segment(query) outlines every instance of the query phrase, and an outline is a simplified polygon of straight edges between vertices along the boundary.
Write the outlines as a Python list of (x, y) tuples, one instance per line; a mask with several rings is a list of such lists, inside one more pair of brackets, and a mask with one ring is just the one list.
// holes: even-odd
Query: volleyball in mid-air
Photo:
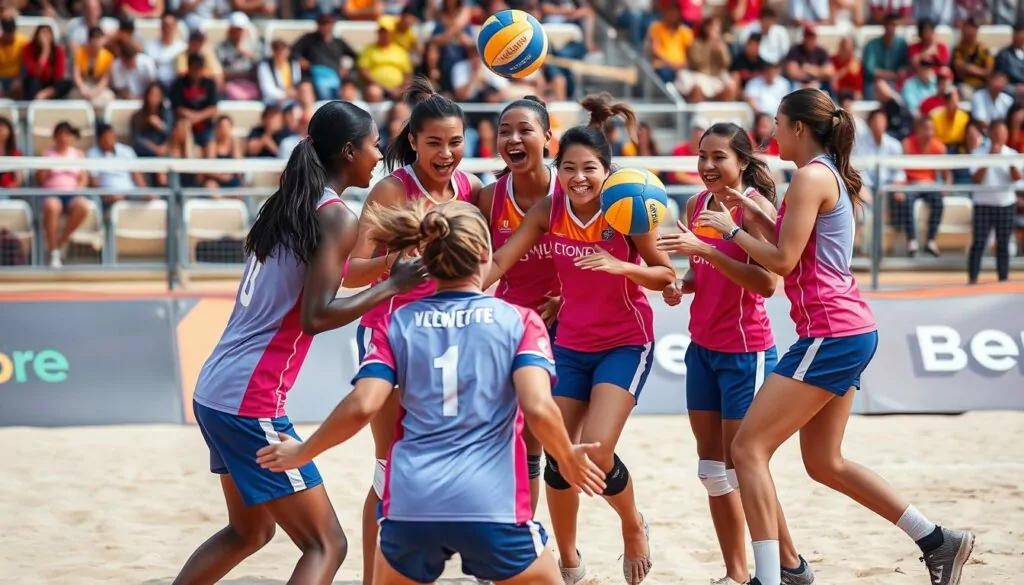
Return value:
[(543, 64), (548, 52), (549, 44), (548, 39), (539, 21), (531, 15), (521, 10), (510, 9), (499, 12), (491, 16), (483, 23), (477, 38), (477, 47), (483, 62), (491, 71), (505, 78), (519, 79), (528, 76), (538, 70)]
[(655, 175), (647, 170), (635, 168), (622, 168), (612, 173), (605, 182), (601, 192), (601, 207), (603, 215), (609, 226), (620, 233), (632, 236), (647, 234), (656, 229), (667, 215), (668, 205), (668, 196), (663, 182)]

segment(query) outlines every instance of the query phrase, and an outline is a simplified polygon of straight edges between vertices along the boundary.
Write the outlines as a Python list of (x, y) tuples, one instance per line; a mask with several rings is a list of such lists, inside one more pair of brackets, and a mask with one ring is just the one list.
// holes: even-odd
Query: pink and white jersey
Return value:
[[(360, 325), (369, 329), (376, 327), (382, 322), (384, 317), (391, 314), (398, 308), (413, 301), (434, 293), (436, 289), (436, 284), (433, 280), (428, 279), (410, 291), (396, 295), (390, 300), (376, 306), (368, 312), (364, 314), (360, 321)], [(400, 180), (404, 188), (407, 202), (412, 202), (424, 197), (434, 205), (442, 203), (434, 199), (422, 185), (410, 164), (392, 172), (391, 176)], [(452, 175), (451, 182), (455, 196), (452, 200), (458, 200), (468, 202), (472, 200), (472, 184), (469, 175), (459, 170), (455, 170)], [(389, 271), (385, 271), (373, 284), (377, 284), (389, 278)]]
[[(313, 339), (302, 331), (300, 314), (307, 267), (290, 254), (274, 251), (263, 264), (252, 257), (247, 258), (245, 271), (237, 293), (235, 304), (222, 337), (201, 370), (194, 395), (195, 401), (211, 409), (250, 418), (275, 418), (284, 416), (285, 397), (295, 381)], [(336, 192), (327, 188), (318, 203), (318, 209), (333, 204), (344, 204)]]
[(653, 312), (646, 295), (640, 286), (624, 276), (578, 268), (574, 262), (577, 258), (590, 254), (597, 248), (604, 249), (617, 259), (640, 265), (641, 258), (632, 240), (611, 228), (600, 211), (586, 223), (579, 220), (572, 211), (567, 194), (562, 193), (552, 197), (549, 236), (552, 247), (552, 255), (561, 287), (563, 302), (558, 317), (557, 345), (572, 350), (586, 352), (598, 352), (629, 345), (644, 345), (653, 341)]
[[(831, 156), (819, 155), (810, 164), (823, 164), (832, 172), (838, 184), (840, 193), (837, 203), (831, 211), (819, 214), (809, 240), (794, 270), (784, 278), (785, 293), (791, 302), (791, 316), (800, 337), (842, 337), (856, 335), (876, 330), (875, 319), (867, 303), (860, 297), (859, 290), (851, 270), (855, 230), (855, 220), (852, 200)], [(778, 213), (776, 231), (780, 230), (786, 210), (785, 200)]]
[[(557, 291), (559, 285), (551, 255), (551, 243), (546, 235), (518, 262), (509, 269), (498, 282), (495, 296), (520, 306), (538, 310), (551, 292)], [(508, 240), (522, 222), (525, 213), (516, 202), (512, 187), (512, 174), (508, 173), (499, 179), (495, 186), (489, 218), (493, 249), (497, 250)], [(548, 197), (557, 197), (562, 195), (561, 186), (552, 170)]]
[(535, 312), (478, 292), (445, 291), (411, 302), (389, 315), (374, 329), (366, 355), (355, 378), (378, 378), (398, 387), (401, 414), (389, 455), (382, 498), (382, 514), (385, 519), (408, 521), (481, 522), (519, 524), (533, 519), (526, 449), (523, 437), (524, 419), (513, 382), (513, 373), (521, 367), (538, 366), (554, 377), (554, 365), (546, 327)]
[[(695, 281), (694, 297), (690, 307), (690, 320), (689, 329), (692, 341), (707, 349), (729, 353), (744, 353), (765, 351), (774, 345), (774, 340), (764, 303), (764, 297), (740, 286), (720, 272), (708, 261), (695, 255), (690, 258), (690, 270), (694, 271)], [(721, 233), (711, 228), (698, 226), (695, 220), (700, 212), (708, 208), (713, 198), (711, 193), (705, 191), (697, 195), (695, 208), (689, 222), (689, 228), (699, 239), (715, 248), (721, 253), (741, 263), (753, 263), (748, 254), (733, 241), (723, 239)], [(732, 212), (736, 225), (743, 225), (743, 208), (738, 206)], [(748, 197), (760, 196), (755, 189), (749, 188), (743, 194)]]

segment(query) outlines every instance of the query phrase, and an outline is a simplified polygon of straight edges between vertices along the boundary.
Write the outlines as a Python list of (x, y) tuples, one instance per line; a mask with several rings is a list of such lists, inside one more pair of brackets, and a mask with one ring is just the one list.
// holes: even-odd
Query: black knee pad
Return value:
[(545, 454), (546, 463), (544, 473), (544, 480), (547, 485), (556, 490), (568, 490), (571, 486), (562, 476), (559, 471), (557, 461), (549, 454)]
[(606, 474), (605, 481), (606, 487), (603, 493), (604, 496), (614, 496), (623, 492), (628, 485), (629, 477), (629, 473), (624, 464), (616, 454), (614, 458), (613, 468)]
[(541, 473), (541, 455), (527, 455), (528, 478), (532, 480), (540, 477)]

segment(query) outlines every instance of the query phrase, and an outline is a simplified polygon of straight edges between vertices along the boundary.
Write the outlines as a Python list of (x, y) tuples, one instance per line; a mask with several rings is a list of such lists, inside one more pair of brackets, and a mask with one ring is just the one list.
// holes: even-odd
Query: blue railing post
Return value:
[(167, 286), (169, 291), (174, 291), (179, 283), (179, 255), (177, 243), (178, 229), (178, 214), (181, 186), (180, 173), (171, 170), (168, 174), (168, 182), (169, 192), (167, 198), (166, 240)]
[(876, 163), (875, 174), (878, 179), (872, 190), (872, 196), (873, 200), (872, 209), (871, 267), (871, 287), (873, 291), (879, 289), (879, 280), (880, 266), (883, 250), (883, 245), (882, 241), (884, 228), (884, 223), (885, 199), (887, 192), (881, 184), (881, 165)]

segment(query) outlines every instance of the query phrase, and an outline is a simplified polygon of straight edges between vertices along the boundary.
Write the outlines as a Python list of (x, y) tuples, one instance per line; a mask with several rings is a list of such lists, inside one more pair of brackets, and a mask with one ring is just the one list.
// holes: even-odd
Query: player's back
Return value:
[(389, 460), (382, 510), (385, 518), (402, 521), (456, 521), (517, 523), (532, 518), (525, 446), (521, 435), (523, 419), (512, 382), (513, 365), (522, 348), (526, 326), (534, 322), (541, 328), (540, 320), (531, 312), (485, 294), (465, 292), (442, 292), (411, 303), (394, 312), (386, 332), (394, 357), (401, 404), (401, 421)]

